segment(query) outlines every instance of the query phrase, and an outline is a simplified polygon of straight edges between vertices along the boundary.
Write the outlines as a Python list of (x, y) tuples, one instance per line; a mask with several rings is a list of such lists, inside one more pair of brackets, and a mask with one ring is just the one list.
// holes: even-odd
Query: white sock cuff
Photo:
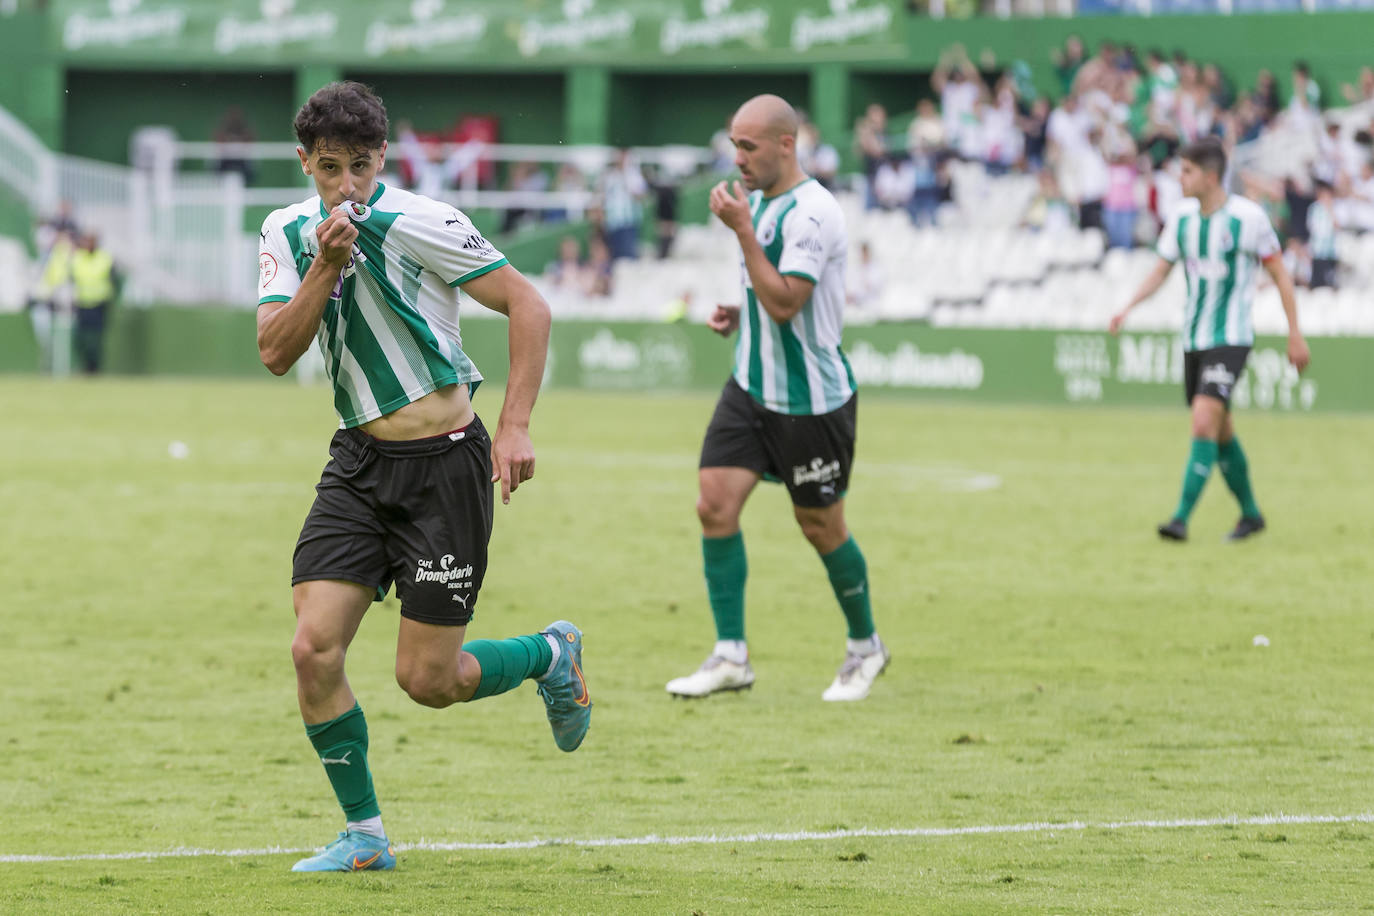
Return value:
[(743, 640), (718, 640), (715, 644), (712, 654), (723, 658), (735, 664), (745, 664), (748, 660), (747, 643)]
[(345, 830), (369, 835), (381, 839), (387, 839), (382, 823), (381, 815), (358, 821), (347, 821)]
[(863, 656), (871, 655), (879, 651), (880, 644), (876, 632), (869, 637), (864, 639), (847, 639), (847, 653)]

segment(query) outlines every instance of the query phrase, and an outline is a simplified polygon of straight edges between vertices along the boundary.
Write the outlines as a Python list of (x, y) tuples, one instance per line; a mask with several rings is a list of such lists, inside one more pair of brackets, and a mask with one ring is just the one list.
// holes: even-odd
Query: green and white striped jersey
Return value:
[(1157, 243), (1157, 253), (1169, 262), (1183, 261), (1187, 286), (1182, 333), (1183, 349), (1188, 352), (1224, 346), (1252, 346), (1254, 339), (1252, 308), (1259, 263), (1281, 252), (1277, 236), (1261, 206), (1243, 197), (1231, 195), (1216, 212), (1203, 217), (1197, 199), (1185, 199), (1168, 221)]
[[(483, 377), (462, 349), (459, 322), (459, 286), (508, 263), (460, 211), (425, 197), (379, 184), (367, 205), (347, 203), (359, 233), (351, 257), (326, 305), (317, 337), (335, 393), (335, 406), (343, 428), (355, 427), (394, 411), (436, 389), (456, 383), (475, 387)], [(319, 196), (273, 212), (261, 227), (259, 304), (291, 300), (319, 249), (315, 229), (328, 215)]]
[(848, 242), (844, 214), (832, 195), (812, 178), (782, 194), (766, 200), (759, 190), (749, 196), (755, 234), (768, 259), (782, 275), (804, 278), (816, 284), (810, 298), (797, 315), (785, 323), (775, 322), (758, 302), (747, 270), (741, 265), (744, 294), (733, 376), (740, 386), (768, 410), (795, 415), (815, 415), (832, 412), (845, 404), (856, 392), (853, 374), (841, 348)]

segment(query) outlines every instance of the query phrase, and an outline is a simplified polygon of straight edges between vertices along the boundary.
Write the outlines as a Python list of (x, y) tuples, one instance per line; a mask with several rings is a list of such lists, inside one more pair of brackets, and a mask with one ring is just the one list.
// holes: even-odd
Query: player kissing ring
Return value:
[(353, 201), (345, 200), (340, 206), (344, 213), (352, 220), (356, 222), (361, 222), (366, 220), (370, 217), (371, 211), (367, 205)]

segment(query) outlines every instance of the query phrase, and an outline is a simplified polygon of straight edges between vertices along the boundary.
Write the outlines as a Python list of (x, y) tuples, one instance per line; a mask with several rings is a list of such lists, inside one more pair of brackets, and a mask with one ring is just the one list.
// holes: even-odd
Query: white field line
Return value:
[[(1101, 822), (1070, 821), (952, 827), (884, 828), (723, 835), (615, 837), (582, 839), (538, 839), (498, 842), (421, 842), (395, 844), (396, 851), (474, 851), (525, 850), (549, 847), (600, 848), (647, 846), (735, 845), (863, 838), (930, 838), (977, 835), (1026, 834), (1091, 831), (1158, 830), (1235, 826), (1263, 826), (1374, 823), (1374, 813), (1337, 815), (1274, 815)], [(183, 847), (158, 851), (54, 855), (0, 854), (0, 863), (39, 863), (203, 857), (243, 857), (316, 852), (317, 848), (268, 847), (252, 849), (214, 849)]]

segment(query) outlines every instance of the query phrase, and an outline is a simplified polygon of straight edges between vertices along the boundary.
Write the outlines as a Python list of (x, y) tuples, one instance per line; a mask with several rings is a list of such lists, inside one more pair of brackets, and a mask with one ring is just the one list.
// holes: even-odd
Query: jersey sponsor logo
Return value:
[(841, 474), (841, 464), (839, 460), (827, 462), (822, 458), (818, 457), (811, 460), (809, 465), (793, 466), (793, 485), (798, 486), (809, 483), (827, 484), (838, 479)]
[(806, 238), (799, 241), (796, 247), (817, 254), (823, 253), (824, 247), (820, 240), (815, 238)]
[(1226, 262), (1208, 259), (1204, 260), (1194, 257), (1188, 257), (1185, 263), (1188, 273), (1199, 279), (1211, 282), (1220, 282), (1226, 280), (1230, 272)]
[(463, 243), (462, 248), (465, 250), (474, 251), (482, 253), (489, 253), (493, 251), (493, 247), (484, 237), (479, 234), (474, 233)]
[(260, 267), (260, 285), (265, 287), (273, 281), (276, 277), (279, 269), (279, 265), (273, 255), (267, 252), (262, 252), (259, 259)]

